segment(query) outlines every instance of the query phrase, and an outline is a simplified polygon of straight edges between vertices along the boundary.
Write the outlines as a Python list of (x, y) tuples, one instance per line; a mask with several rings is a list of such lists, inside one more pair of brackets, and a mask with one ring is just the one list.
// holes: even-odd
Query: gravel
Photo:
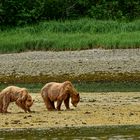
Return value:
[[(60, 75), (60, 81), (63, 76), (63, 80), (66, 80), (66, 78), (71, 77), (70, 80), (77, 80), (81, 79), (86, 81), (91, 80), (89, 81), (94, 81), (98, 80), (97, 76), (101, 75), (102, 76), (98, 79), (101, 80), (109, 79), (105, 77), (113, 77), (110, 79), (115, 80), (116, 78), (115, 74), (119, 74), (125, 75), (129, 73), (129, 79), (127, 77), (126, 80), (132, 80), (131, 79), (136, 80), (140, 79), (140, 49), (114, 49), (110, 50), (98, 49), (93, 49), (91, 50), (74, 51), (54, 52), (49, 51), (43, 52), (39, 51), (19, 53), (9, 54), (1, 54), (0, 57), (0, 82), (7, 82), (4, 77), (11, 77), (18, 79), (19, 77), (19, 79), (24, 76), (24, 80), (26, 76), (27, 76), (31, 78), (31, 82), (33, 80), (32, 77), (36, 77), (45, 76), (50, 80), (56, 80)], [(90, 76), (91, 74), (91, 78), (89, 78)], [(87, 77), (88, 74), (88, 79)], [(78, 78), (81, 77), (83, 78)]]

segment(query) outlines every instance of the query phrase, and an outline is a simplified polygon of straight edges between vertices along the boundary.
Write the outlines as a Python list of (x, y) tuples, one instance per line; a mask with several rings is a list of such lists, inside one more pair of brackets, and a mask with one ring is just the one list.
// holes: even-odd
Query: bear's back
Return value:
[(49, 100), (55, 101), (53, 100), (57, 100), (57, 98), (60, 94), (61, 86), (62, 88), (62, 83), (53, 82), (49, 82), (51, 83), (48, 83), (43, 87), (41, 91), (43, 92), (41, 93), (45, 92), (45, 94), (51, 99)]

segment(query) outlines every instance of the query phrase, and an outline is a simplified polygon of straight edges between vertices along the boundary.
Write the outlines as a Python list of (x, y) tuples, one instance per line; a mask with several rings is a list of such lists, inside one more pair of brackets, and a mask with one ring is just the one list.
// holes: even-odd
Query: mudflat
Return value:
[(40, 94), (41, 93), (31, 93), (32, 96), (35, 100), (34, 104), (31, 108), (33, 112), (31, 113), (25, 113), (18, 107), (13, 103), (10, 104), (8, 111), (12, 112), (11, 113), (5, 114), (0, 114), (1, 121), (0, 122), (0, 129), (8, 128), (12, 129), (19, 128), (47, 128), (68, 127), (72, 127), (93, 126), (116, 125), (139, 125), (140, 123), (140, 93), (138, 92), (103, 92), (99, 93), (80, 93), (81, 98), (77, 108), (76, 108), (71, 105), (71, 111), (65, 110), (64, 104), (62, 104), (62, 111), (47, 111), (47, 110)]

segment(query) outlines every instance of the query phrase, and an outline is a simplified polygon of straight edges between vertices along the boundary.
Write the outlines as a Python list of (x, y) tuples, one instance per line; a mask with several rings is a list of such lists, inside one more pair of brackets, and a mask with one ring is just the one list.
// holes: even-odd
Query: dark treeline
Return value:
[(115, 19), (131, 20), (136, 19), (140, 17), (140, 0), (0, 0), (0, 24), (5, 26), (9, 26), (22, 25), (29, 23), (35, 23), (41, 20), (53, 20), (51, 19), (60, 20), (71, 19), (75, 19), (83, 17), (90, 17), (95, 19), (99, 19), (106, 20), (110, 19), (117, 20)]

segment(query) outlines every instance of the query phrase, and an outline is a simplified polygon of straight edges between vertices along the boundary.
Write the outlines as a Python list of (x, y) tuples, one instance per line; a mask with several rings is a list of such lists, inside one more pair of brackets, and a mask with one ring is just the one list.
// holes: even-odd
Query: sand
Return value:
[(8, 111), (12, 112), (8, 114), (0, 114), (1, 121), (0, 122), (0, 129), (11, 128), (9, 129), (22, 128), (46, 128), (67, 127), (78, 127), (93, 126), (124, 125), (140, 125), (140, 93), (136, 92), (126, 92), (128, 93), (120, 92), (105, 92), (107, 93), (101, 92), (103, 93), (80, 93), (81, 98), (77, 108), (73, 107), (74, 106), (70, 105), (72, 110), (68, 111), (69, 110), (65, 110), (64, 104), (62, 104), (62, 111), (47, 111), (47, 110), (41, 97), (39, 93), (33, 93), (31, 94), (32, 96), (35, 100), (34, 104), (31, 108), (33, 112), (31, 113), (25, 113), (18, 107), (13, 103), (10, 104)]

